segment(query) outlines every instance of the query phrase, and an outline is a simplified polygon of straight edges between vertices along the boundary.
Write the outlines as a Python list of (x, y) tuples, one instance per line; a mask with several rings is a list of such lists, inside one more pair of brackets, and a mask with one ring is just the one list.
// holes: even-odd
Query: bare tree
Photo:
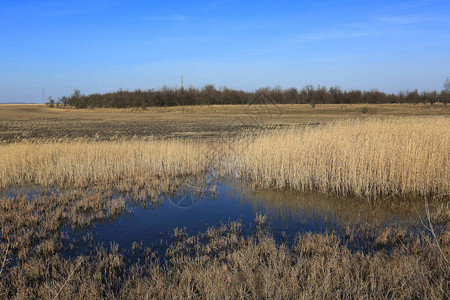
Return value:
[(444, 93), (442, 95), (442, 101), (446, 107), (449, 97), (450, 99), (450, 77), (447, 77), (443, 85), (444, 89)]
[(54, 107), (55, 101), (52, 97), (53, 96), (49, 96), (48, 98), (48, 102), (47, 105), (51, 106), (49, 107)]
[(450, 92), (450, 77), (447, 77), (443, 85), (444, 89), (446, 92)]

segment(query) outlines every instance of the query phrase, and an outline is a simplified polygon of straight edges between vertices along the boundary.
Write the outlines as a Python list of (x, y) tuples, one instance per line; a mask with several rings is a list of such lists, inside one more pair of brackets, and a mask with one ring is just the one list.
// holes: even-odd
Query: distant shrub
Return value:
[(55, 104), (55, 100), (50, 96), (47, 103), (46, 103), (49, 107), (53, 108)]
[(365, 114), (369, 113), (369, 108), (366, 106), (365, 105), (362, 109), (362, 113)]

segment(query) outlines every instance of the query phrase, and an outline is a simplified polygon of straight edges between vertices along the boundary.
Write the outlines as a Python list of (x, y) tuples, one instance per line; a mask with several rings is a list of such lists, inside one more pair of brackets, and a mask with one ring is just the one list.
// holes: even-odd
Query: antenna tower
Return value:
[(183, 92), (184, 88), (184, 83), (183, 78), (183, 74), (181, 74), (181, 89)]

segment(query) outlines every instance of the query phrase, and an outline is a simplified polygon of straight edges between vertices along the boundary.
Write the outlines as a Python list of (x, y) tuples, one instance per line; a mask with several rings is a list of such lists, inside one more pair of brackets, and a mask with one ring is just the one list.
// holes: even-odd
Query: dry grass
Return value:
[(143, 140), (98, 142), (80, 139), (81, 140), (30, 142), (25, 141), (18, 143), (0, 145), (0, 187), (27, 185), (37, 185), (41, 187), (59, 187), (63, 188), (72, 187), (81, 188), (91, 186), (101, 186), (106, 189), (123, 188), (128, 185), (143, 188), (150, 182), (153, 177), (166, 178), (182, 177), (199, 174), (208, 170), (211, 164), (212, 159), (205, 144), (191, 141), (167, 140), (169, 141)]
[(188, 236), (183, 231), (175, 230), (172, 244), (166, 253), (166, 260), (162, 263), (148, 250), (136, 243), (133, 248), (133, 254), (141, 259), (135, 264), (130, 264), (114, 243), (109, 250), (99, 247), (91, 255), (68, 259), (62, 259), (56, 255), (44, 257), (32, 257), (20, 264), (10, 267), (2, 278), (2, 297), (8, 299), (52, 298), (71, 299), (189, 299), (235, 299), (239, 298), (258, 299), (343, 299), (366, 298), (375, 299), (396, 298), (419, 299), (445, 299), (449, 297), (450, 286), (449, 282), (450, 266), (444, 258), (450, 254), (448, 235), (437, 237), (442, 252), (438, 251), (434, 244), (425, 239), (404, 240), (402, 247), (395, 249), (389, 256), (382, 252), (371, 255), (350, 252), (337, 236), (322, 234), (314, 235), (310, 234), (300, 235), (292, 248), (276, 244), (273, 238), (262, 229), (253, 237), (245, 238), (241, 236), (241, 224), (232, 222), (226, 226), (208, 229), (205, 233), (197, 236)]
[[(208, 171), (212, 163), (212, 158), (205, 144), (185, 140), (181, 141), (175, 140), (136, 140), (96, 141), (92, 139), (76, 139), (33, 142), (22, 141), (18, 143), (0, 145), (0, 221), (2, 242), (8, 241), (8, 249), (20, 262), (32, 257), (44, 257), (58, 253), (66, 248), (73, 249), (75, 241), (68, 240), (66, 236), (60, 234), (61, 226), (68, 225), (74, 229), (89, 227), (96, 222), (105, 222), (127, 211), (127, 202), (131, 201), (142, 206), (159, 203), (163, 195), (175, 192), (187, 183), (192, 187), (203, 187), (202, 182), (203, 174)], [(14, 196), (3, 193), (8, 189)]]
[(37, 185), (41, 187), (68, 187), (85, 188), (91, 186), (103, 187), (109, 189), (130, 190), (132, 186), (143, 189), (151, 177), (166, 178), (196, 176), (205, 172), (217, 161), (231, 161), (230, 174), (249, 179), (258, 186), (298, 190), (317, 190), (321, 192), (368, 197), (384, 195), (448, 195), (450, 191), (450, 119), (445, 117), (378, 118), (338, 121), (325, 125), (313, 127), (292, 127), (254, 133), (240, 138), (227, 149), (225, 141), (221, 143), (208, 143), (193, 139), (177, 140), (134, 139), (130, 140), (100, 141), (82, 139), (12, 143), (0, 145), (0, 187), (23, 185)]
[[(183, 178), (165, 178), (149, 177), (145, 187), (130, 190), (128, 186), (118, 194), (102, 186), (89, 188), (89, 190), (76, 188), (43, 193), (39, 190), (14, 190), (14, 196), (0, 195), (0, 244), (12, 254), (18, 262), (26, 261), (32, 257), (43, 257), (77, 249), (80, 241), (69, 237), (67, 230), (82, 230), (90, 227), (97, 223), (109, 222), (123, 214), (131, 214), (136, 206), (145, 207), (150, 206), (155, 207), (160, 204), (163, 195), (177, 191), (187, 181)], [(83, 247), (92, 246), (92, 236), (85, 236)], [(191, 186), (195, 186), (195, 182), (190, 181)], [(200, 178), (196, 183), (201, 186)], [(201, 192), (197, 188), (196, 192)]]
[[(276, 107), (281, 114), (325, 114), (332, 113), (336, 115), (343, 114), (352, 114), (357, 113), (361, 114), (364, 108), (371, 110), (371, 112), (383, 115), (435, 115), (450, 114), (449, 109), (441, 103), (437, 103), (433, 105), (420, 103), (421, 104), (317, 104), (314, 108), (309, 104), (273, 104), (269, 101), (261, 105), (207, 105), (185, 106), (157, 107), (147, 107), (144, 111), (140, 108), (95, 108), (77, 109), (72, 107), (62, 108), (58, 109), (66, 112), (88, 112), (101, 113), (128, 112), (145, 114), (152, 113), (158, 113), (181, 114), (185, 113), (204, 114), (208, 115), (212, 113), (237, 115), (244, 113), (249, 110), (253, 113), (261, 113), (261, 106)], [(49, 112), (57, 110), (42, 106), (42, 108)], [(251, 106), (256, 107), (252, 112)]]
[(30, 202), (30, 197), (26, 194), (13, 197), (0, 197), (0, 214), (1, 236), (3, 244), (20, 263), (35, 257), (47, 257), (62, 252), (65, 248), (73, 249), (75, 245), (74, 241), (64, 234), (59, 233), (63, 225), (68, 225), (74, 229), (87, 227), (96, 222), (102, 222), (118, 216), (126, 211), (126, 202), (124, 197), (114, 197), (110, 194), (80, 191), (74, 190), (63, 194), (37, 195)]
[(351, 120), (339, 121), (313, 128), (309, 127), (295, 127), (267, 132), (249, 141), (245, 136), (233, 146), (236, 151), (235, 164), (231, 166), (231, 171), (241, 177), (248, 178), (258, 186), (282, 189), (307, 190), (317, 190), (325, 193), (348, 194), (370, 197), (382, 195), (444, 195), (448, 197), (450, 190), (450, 119), (445, 117), (431, 117), (425, 118), (412, 117), (384, 119), (374, 118), (364, 120)]

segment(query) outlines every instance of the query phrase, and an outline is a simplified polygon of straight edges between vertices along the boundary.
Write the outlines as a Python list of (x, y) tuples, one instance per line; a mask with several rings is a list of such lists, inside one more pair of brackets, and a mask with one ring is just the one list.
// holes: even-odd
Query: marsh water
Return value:
[[(418, 231), (418, 220), (424, 216), (424, 208), (423, 203), (411, 200), (403, 200), (392, 197), (370, 201), (362, 198), (335, 196), (313, 193), (302, 193), (293, 191), (265, 190), (255, 188), (251, 184), (236, 180), (223, 179), (209, 184), (198, 192), (192, 188), (181, 189), (176, 193), (165, 195), (158, 203), (134, 201), (133, 194), (127, 194), (126, 205), (127, 209), (120, 214), (97, 221), (84, 228), (76, 228), (65, 226), (59, 229), (76, 242), (77, 247), (65, 251), (62, 256), (70, 256), (89, 252), (89, 247), (83, 241), (86, 235), (90, 235), (91, 245), (102, 245), (107, 248), (114, 242), (123, 250), (131, 249), (134, 241), (162, 255), (169, 245), (175, 229), (182, 229), (187, 235), (195, 235), (205, 231), (212, 226), (216, 227), (238, 220), (242, 225), (242, 236), (254, 235), (258, 228), (263, 226), (265, 230), (271, 233), (277, 242), (291, 245), (299, 233), (327, 233), (337, 235), (350, 249), (368, 252), (376, 250), (375, 239), (379, 233), (388, 228), (406, 228), (407, 234), (413, 234)], [(36, 198), (37, 190), (26, 190), (31, 200)], [(17, 191), (8, 190), (9, 197), (13, 197)], [(120, 197), (124, 195), (114, 195)]]
[[(263, 225), (274, 237), (277, 242), (291, 245), (299, 233), (332, 233), (340, 237), (353, 250), (371, 251), (376, 249), (374, 242), (376, 230), (400, 227), (407, 228), (409, 233), (417, 231), (417, 220), (424, 215), (423, 204), (407, 200), (391, 199), (372, 201), (351, 197), (341, 197), (312, 193), (305, 193), (270, 190), (258, 190), (250, 185), (235, 181), (224, 180), (214, 184), (214, 190), (200, 193), (183, 190), (175, 194), (165, 196), (157, 205), (130, 205), (128, 212), (105, 222), (96, 223), (89, 228), (77, 231), (71, 231), (71, 235), (80, 237), (87, 232), (92, 235), (95, 243), (108, 247), (113, 242), (118, 244), (120, 249), (130, 249), (133, 243), (137, 242), (155, 251), (163, 253), (171, 239), (175, 229), (182, 229), (190, 236), (206, 231), (211, 225), (217, 227), (232, 221), (241, 221), (244, 236), (254, 235), (257, 227)], [(357, 233), (348, 244), (349, 230)]]

